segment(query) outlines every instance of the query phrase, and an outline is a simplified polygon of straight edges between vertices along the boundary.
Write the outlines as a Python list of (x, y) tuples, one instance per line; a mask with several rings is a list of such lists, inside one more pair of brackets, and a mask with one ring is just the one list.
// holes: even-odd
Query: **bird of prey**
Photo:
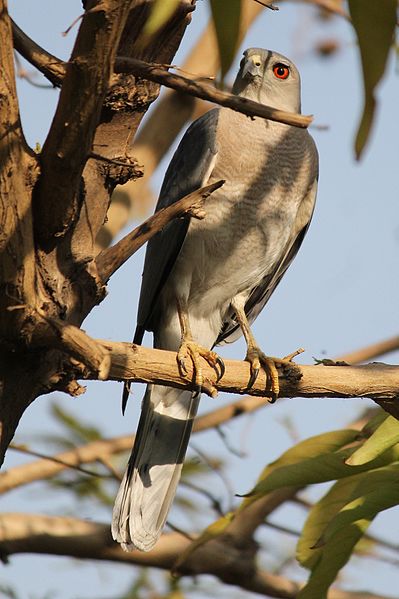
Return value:
[[(249, 327), (265, 305), (298, 251), (309, 225), (314, 207), (318, 176), (318, 153), (308, 130), (256, 117), (252, 118), (223, 107), (217, 107), (204, 114), (188, 128), (167, 170), (156, 209), (170, 205), (189, 193), (207, 184), (222, 179), (226, 182), (207, 199), (204, 219), (174, 220), (152, 238), (147, 247), (138, 313), (138, 322), (134, 341), (140, 344), (145, 330), (153, 332), (155, 348), (176, 351), (180, 368), (184, 372), (188, 359), (192, 360), (197, 388), (203, 384), (200, 356), (216, 368), (223, 364), (213, 350), (214, 345), (233, 341), (243, 334), (248, 347), (246, 358), (251, 364), (251, 386), (261, 366), (265, 369), (274, 395), (278, 395), (278, 377), (274, 358), (270, 358), (261, 351)], [(126, 550), (137, 549), (149, 551), (159, 538), (175, 494), (199, 400), (200, 393), (150, 384), (146, 389), (137, 433), (131, 456), (115, 502), (112, 525), (112, 535)], [(301, 108), (299, 71), (290, 60), (275, 52), (258, 48), (251, 48), (245, 51), (233, 89), (239, 96), (298, 114)]]

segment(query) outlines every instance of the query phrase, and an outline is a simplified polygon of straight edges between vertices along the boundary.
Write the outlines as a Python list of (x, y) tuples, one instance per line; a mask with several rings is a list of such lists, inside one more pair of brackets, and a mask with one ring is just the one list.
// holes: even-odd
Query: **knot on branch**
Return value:
[(144, 173), (144, 167), (137, 162), (133, 157), (126, 155), (116, 156), (112, 158), (106, 157), (93, 152), (89, 155), (100, 163), (99, 168), (102, 175), (105, 179), (107, 183), (113, 186), (119, 185), (123, 185), (129, 181), (142, 177)]

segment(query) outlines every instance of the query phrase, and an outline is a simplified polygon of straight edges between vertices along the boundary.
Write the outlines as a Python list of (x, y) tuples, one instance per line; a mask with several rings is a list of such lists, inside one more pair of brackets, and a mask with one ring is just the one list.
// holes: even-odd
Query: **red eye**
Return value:
[(274, 64), (273, 71), (274, 75), (278, 78), (281, 79), (286, 79), (289, 75), (289, 69), (286, 65), (279, 63), (275, 65)]

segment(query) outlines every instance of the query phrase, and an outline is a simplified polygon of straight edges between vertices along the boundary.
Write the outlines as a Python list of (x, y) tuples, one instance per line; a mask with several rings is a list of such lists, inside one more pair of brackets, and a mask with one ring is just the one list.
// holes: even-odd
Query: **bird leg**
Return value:
[(204, 358), (210, 366), (214, 368), (217, 374), (217, 382), (221, 379), (225, 371), (225, 366), (223, 360), (214, 352), (200, 345), (194, 341), (190, 327), (187, 306), (184, 300), (177, 298), (177, 310), (181, 328), (181, 344), (177, 356), (178, 365), (182, 375), (187, 375), (187, 368), (186, 364), (187, 358), (191, 359), (193, 366), (196, 395), (200, 394), (203, 388), (213, 397), (217, 396), (217, 391), (216, 387), (204, 379), (200, 361), (200, 357)]
[(240, 298), (235, 298), (232, 303), (236, 316), (238, 322), (241, 328), (247, 344), (247, 352), (245, 360), (249, 362), (251, 375), (248, 384), (248, 389), (252, 388), (256, 381), (261, 367), (262, 366), (266, 373), (268, 383), (269, 383), (272, 395), (270, 402), (274, 403), (278, 397), (280, 389), (279, 382), (279, 377), (277, 368), (290, 363), (294, 357), (304, 350), (299, 350), (282, 359), (268, 356), (261, 351), (255, 339), (250, 327), (244, 308), (245, 302)]

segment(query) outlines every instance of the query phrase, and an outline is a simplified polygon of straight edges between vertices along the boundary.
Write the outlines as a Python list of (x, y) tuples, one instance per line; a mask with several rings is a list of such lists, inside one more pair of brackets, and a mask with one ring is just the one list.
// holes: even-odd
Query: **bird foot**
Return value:
[(204, 390), (213, 397), (217, 396), (217, 389), (208, 379), (204, 379), (202, 368), (199, 357), (204, 358), (212, 368), (214, 368), (217, 374), (217, 382), (221, 379), (225, 371), (225, 366), (223, 360), (219, 357), (217, 353), (205, 348), (191, 340), (183, 340), (177, 355), (178, 366), (182, 375), (187, 375), (188, 372), (186, 363), (189, 357), (193, 365), (194, 382), (197, 396)]
[(267, 381), (270, 387), (271, 395), (270, 403), (275, 403), (279, 394), (280, 390), (278, 368), (282, 368), (288, 366), (293, 366), (293, 358), (305, 351), (301, 348), (282, 358), (271, 357), (266, 355), (257, 347), (253, 347), (248, 349), (245, 360), (249, 362), (251, 375), (248, 384), (248, 389), (252, 388), (256, 381), (261, 367), (265, 370)]

